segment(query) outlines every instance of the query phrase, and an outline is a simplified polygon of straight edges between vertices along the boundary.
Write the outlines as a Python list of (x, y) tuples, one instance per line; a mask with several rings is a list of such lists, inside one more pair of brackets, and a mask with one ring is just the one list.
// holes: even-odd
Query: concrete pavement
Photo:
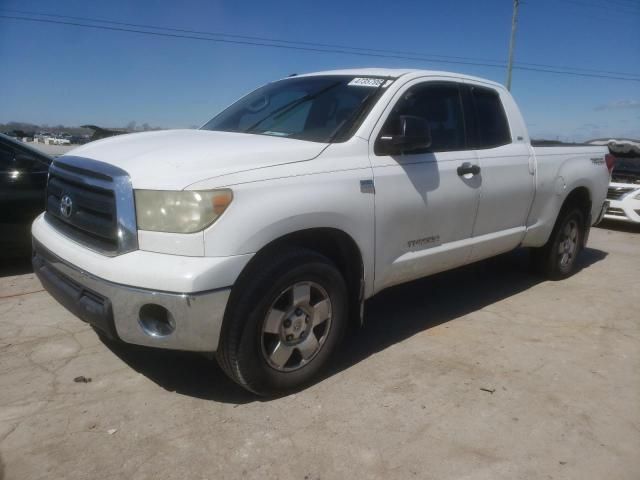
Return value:
[[(581, 271), (567, 281), (547, 282), (528, 274), (526, 252), (517, 252), (388, 290), (368, 302), (365, 327), (348, 338), (328, 375), (309, 389), (288, 397), (266, 400), (249, 395), (226, 378), (215, 363), (202, 356), (103, 343), (93, 330), (60, 307), (41, 287), (25, 263), (0, 267), (0, 423), (0, 470), (7, 479), (223, 479), (230, 478), (291, 479), (400, 478), (443, 479), (640, 479), (640, 231), (593, 229), (589, 247), (581, 258)], [(88, 382), (73, 381), (83, 375)]]

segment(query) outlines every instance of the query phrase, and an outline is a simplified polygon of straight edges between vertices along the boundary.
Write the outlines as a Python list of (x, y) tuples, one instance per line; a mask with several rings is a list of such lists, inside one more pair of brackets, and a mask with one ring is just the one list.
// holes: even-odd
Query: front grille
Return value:
[(619, 216), (626, 217), (626, 215), (624, 211), (620, 208), (613, 207), (609, 207), (606, 212), (606, 214), (615, 216)]
[(45, 217), (48, 222), (65, 235), (103, 254), (114, 255), (137, 248), (133, 195), (128, 175), (124, 171), (104, 163), (76, 157), (62, 157), (54, 162), (50, 168), (47, 188), (46, 211)]
[(635, 189), (632, 187), (609, 187), (607, 194), (607, 199), (614, 200), (620, 200), (624, 196)]
[[(47, 199), (46, 210), (48, 215), (54, 218), (60, 227), (65, 229), (74, 236), (80, 237), (86, 243), (95, 243), (101, 250), (115, 251), (118, 245), (115, 201), (113, 191), (78, 182), (73, 176), (68, 176), (65, 168), (59, 168), (50, 174), (47, 190)], [(65, 216), (61, 207), (61, 201), (63, 197), (71, 199), (71, 207), (68, 207), (69, 216)]]

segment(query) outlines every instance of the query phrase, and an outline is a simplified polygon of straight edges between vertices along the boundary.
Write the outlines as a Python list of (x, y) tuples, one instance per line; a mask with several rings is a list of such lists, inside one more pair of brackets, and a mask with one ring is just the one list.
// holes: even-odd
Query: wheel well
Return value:
[(585, 222), (589, 222), (589, 217), (591, 213), (591, 199), (589, 191), (586, 187), (578, 187), (571, 191), (565, 200), (562, 209), (563, 210), (570, 207), (577, 207), (583, 212), (584, 216)]
[(364, 293), (364, 267), (361, 253), (359, 248), (351, 236), (341, 230), (332, 228), (312, 228), (291, 233), (272, 241), (260, 249), (244, 270), (250, 270), (251, 266), (260, 259), (284, 248), (291, 247), (305, 248), (316, 252), (328, 258), (334, 263), (345, 279), (349, 292), (349, 318), (360, 320), (360, 306)]

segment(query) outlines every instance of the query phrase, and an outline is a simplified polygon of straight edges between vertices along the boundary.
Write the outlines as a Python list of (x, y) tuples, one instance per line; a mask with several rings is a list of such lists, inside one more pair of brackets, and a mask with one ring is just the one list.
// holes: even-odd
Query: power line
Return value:
[(625, 0), (600, 0), (602, 1), (594, 0), (580, 0), (587, 5), (599, 8), (603, 7), (611, 10), (617, 7), (631, 8), (632, 10), (640, 7), (640, 3), (625, 3)]
[[(296, 41), (244, 35), (232, 34), (221, 32), (203, 31), (159, 26), (155, 25), (119, 22), (110, 20), (93, 18), (44, 13), (31, 12), (22, 10), (0, 9), (0, 11), (19, 13), (32, 16), (39, 16), (77, 20), (85, 22), (100, 23), (123, 26), (200, 35), (235, 38), (273, 43), (310, 46), (324, 48), (336, 48), (340, 49), (391, 54), (425, 58), (426, 61), (436, 61), (433, 59), (454, 60), (465, 60), (475, 62), (489, 62), (498, 67), (504, 67), (504, 62), (493, 59), (464, 57), (458, 56), (417, 53), (418, 52), (355, 47), (343, 45), (301, 41)], [(640, 77), (640, 74), (566, 66), (551, 65), (547, 64), (516, 62), (515, 65), (533, 67), (547, 68), (555, 70), (599, 73), (610, 74), (618, 76)]]
[(624, 0), (610, 0), (607, 2), (605, 2), (605, 5), (610, 5), (621, 6), (627, 8), (636, 9), (640, 9), (640, 3), (631, 1), (631, 2), (626, 3), (628, 2)]
[(103, 25), (93, 25), (76, 22), (61, 21), (57, 20), (0, 15), (1, 18), (24, 21), (56, 24), (105, 30), (136, 33), (164, 37), (190, 39), (214, 42), (244, 45), (264, 47), (268, 47), (325, 53), (335, 53), (362, 56), (405, 59), (412, 60), (426, 61), (434, 63), (449, 63), (491, 67), (500, 68), (504, 68), (504, 64), (490, 64), (478, 62), (472, 62), (437, 59), (430, 59), (426, 57), (415, 57), (389, 54), (375, 53), (369, 53), (325, 48), (316, 48), (304, 46), (272, 44), (245, 40), (234, 40), (219, 38), (212, 38), (183, 34), (175, 34), (134, 29), (130, 28), (115, 27)]
[[(305, 45), (326, 48), (337, 48), (342, 49), (406, 55), (421, 56), (426, 54), (416, 52), (357, 47), (348, 46), (344, 45), (279, 39), (264, 37), (233, 34), (222, 32), (203, 31), (145, 24), (127, 23), (95, 18), (63, 15), (46, 13), (42, 13), (0, 8), (0, 11), (39, 16), (78, 20), (86, 22), (99, 23), (149, 29), (170, 31), (200, 35), (205, 35), (271, 42), (298, 45)], [(498, 65), (504, 65), (501, 61), (492, 59), (464, 57), (460, 56), (429, 54), (429, 56), (436, 58), (465, 60), (489, 62), (495, 63)]]
[(636, 11), (617, 8), (613, 8), (613, 7), (601, 4), (595, 4), (577, 0), (558, 0), (565, 3), (569, 3), (581, 6), (584, 6), (594, 8), (598, 8), (605, 9), (610, 11), (613, 10), (619, 13), (625, 13), (633, 15), (640, 15), (640, 11)]
[(614, 71), (584, 68), (580, 67), (567, 67), (555, 66), (543, 64), (532, 63), (514, 62), (515, 68), (521, 68), (521, 66), (528, 66), (548, 68), (555, 68), (569, 71), (574, 70), (580, 72), (585, 72), (602, 73), (615, 75), (619, 75), (631, 77), (639, 77), (640, 79), (640, 74), (629, 73)]
[[(591, 2), (593, 6), (603, 7), (611, 9), (613, 7), (620, 7), (629, 8), (633, 10), (640, 9), (640, 3), (634, 2), (626, 3), (625, 0), (608, 0), (606, 1), (593, 3)], [(637, 13), (640, 13), (640, 10), (637, 10)]]
[[(220, 43), (285, 49), (301, 51), (309, 51), (319, 53), (334, 53), (348, 55), (383, 58), (390, 58), (435, 63), (454, 64), (478, 66), (503, 69), (505, 64), (492, 64), (475, 61), (449, 60), (419, 56), (414, 56), (357, 51), (350, 51), (346, 49), (318, 48), (309, 46), (286, 45), (236, 39), (212, 38), (185, 34), (158, 32), (128, 28), (103, 25), (94, 25), (78, 22), (73, 22), (49, 19), (12, 16), (8, 15), (0, 15), (0, 18), (11, 20), (55, 24), (102, 30), (135, 33), (160, 37), (188, 39)], [(543, 68), (531, 67), (519, 65), (512, 67), (515, 69), (545, 73), (617, 80), (640, 82), (640, 78), (630, 78), (618, 76), (600, 74), (582, 73)]]
[(563, 71), (546, 69), (526, 67), (524, 66), (515, 66), (512, 68), (519, 70), (540, 72), (547, 73), (560, 74), (576, 76), (583, 77), (602, 78), (616, 80), (620, 80), (633, 81), (640, 82), (640, 78), (631, 78), (619, 77), (604, 75), (593, 74)]
[(640, 8), (640, 1), (634, 0), (608, 0), (609, 2), (614, 3), (625, 3), (628, 5)]

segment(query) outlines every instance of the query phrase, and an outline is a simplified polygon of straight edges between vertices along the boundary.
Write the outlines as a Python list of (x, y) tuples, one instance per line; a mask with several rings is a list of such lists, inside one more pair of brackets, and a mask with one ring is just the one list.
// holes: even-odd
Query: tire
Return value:
[(309, 384), (327, 364), (343, 336), (347, 324), (348, 306), (347, 288), (344, 279), (333, 263), (324, 256), (309, 250), (296, 248), (274, 255), (267, 255), (256, 262), (234, 287), (226, 313), (216, 356), (221, 367), (230, 378), (243, 387), (259, 395), (283, 394), (297, 390)]
[(551, 280), (558, 280), (566, 278), (575, 273), (577, 257), (583, 248), (585, 235), (585, 223), (583, 211), (576, 207), (569, 207), (561, 210), (550, 237), (546, 244), (542, 247), (533, 249), (532, 254), (533, 268)]

